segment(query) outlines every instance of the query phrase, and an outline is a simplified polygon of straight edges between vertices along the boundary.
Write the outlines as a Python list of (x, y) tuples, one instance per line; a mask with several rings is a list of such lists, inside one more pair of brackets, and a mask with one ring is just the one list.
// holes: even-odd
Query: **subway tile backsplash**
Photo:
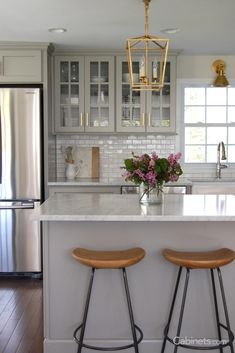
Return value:
[[(65, 176), (65, 164), (64, 157), (61, 151), (61, 146), (66, 146), (70, 145), (72, 146), (91, 147), (98, 146), (100, 149), (100, 177), (110, 179), (120, 177), (122, 172), (120, 168), (123, 164), (123, 159), (131, 157), (132, 150), (135, 154), (150, 153), (155, 150), (161, 157), (167, 156), (171, 153), (175, 153), (175, 136), (164, 136), (146, 135), (140, 136), (132, 135), (126, 136), (122, 135), (114, 136), (109, 135), (101, 136), (83, 135), (85, 136), (78, 135), (64, 136), (56, 135), (56, 152), (57, 174), (58, 178)], [(53, 160), (53, 156), (49, 156), (49, 160)]]

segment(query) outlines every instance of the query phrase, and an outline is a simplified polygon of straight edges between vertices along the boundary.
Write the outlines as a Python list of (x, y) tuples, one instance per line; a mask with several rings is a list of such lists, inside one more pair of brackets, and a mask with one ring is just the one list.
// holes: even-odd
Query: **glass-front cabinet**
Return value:
[(114, 130), (114, 57), (77, 57), (61, 57), (57, 56), (55, 60), (55, 132), (82, 132), (87, 131), (108, 132)]
[[(165, 75), (165, 84), (162, 90), (158, 91), (132, 91), (130, 87), (129, 80), (128, 65), (126, 57), (122, 56), (117, 58), (117, 85), (116, 89), (117, 93), (117, 131), (122, 132), (157, 132), (161, 133), (168, 132), (175, 132), (175, 57), (168, 58)], [(136, 57), (136, 60), (133, 64), (133, 77), (137, 82), (139, 79), (140, 63), (140, 58)], [(153, 75), (153, 69), (156, 65), (156, 61), (152, 59), (149, 64)]]

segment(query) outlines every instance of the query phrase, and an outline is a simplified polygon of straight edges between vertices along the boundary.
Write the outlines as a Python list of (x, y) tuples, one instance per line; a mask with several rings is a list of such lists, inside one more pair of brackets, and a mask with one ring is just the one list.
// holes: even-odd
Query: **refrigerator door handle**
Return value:
[(34, 209), (34, 202), (28, 201), (11, 201), (13, 202), (5, 201), (0, 201), (0, 209)]

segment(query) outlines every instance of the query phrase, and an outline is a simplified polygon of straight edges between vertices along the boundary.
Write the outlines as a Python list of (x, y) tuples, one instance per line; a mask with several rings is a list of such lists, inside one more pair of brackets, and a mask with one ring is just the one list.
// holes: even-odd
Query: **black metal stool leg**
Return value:
[[(220, 343), (222, 339), (220, 325), (219, 315), (218, 306), (216, 290), (215, 284), (214, 273), (212, 268), (210, 271), (211, 272), (211, 276), (213, 292), (214, 301), (216, 317), (217, 326), (218, 336), (220, 341)], [(220, 353), (223, 353), (223, 348), (220, 348)]]
[(94, 276), (95, 270), (95, 268), (92, 268), (90, 279), (90, 281), (88, 289), (86, 301), (85, 306), (82, 323), (79, 327), (81, 327), (81, 329), (78, 346), (77, 353), (81, 353), (81, 348), (82, 350), (84, 336), (86, 324), (88, 311), (89, 307), (90, 300), (92, 288)]
[[(181, 306), (179, 321), (177, 331), (176, 338), (180, 337), (180, 335), (182, 323), (183, 316), (185, 304), (187, 292), (189, 279), (190, 273), (190, 269), (188, 268), (187, 267), (186, 272), (187, 270), (186, 275), (184, 289), (183, 294)], [(175, 353), (176, 353), (178, 349), (178, 345), (175, 345), (174, 352)], [(177, 343), (177, 338), (176, 341)]]
[(134, 345), (135, 353), (139, 353), (137, 338), (136, 333), (135, 327), (134, 318), (131, 301), (130, 296), (129, 287), (128, 285), (127, 276), (125, 268), (122, 269), (123, 273), (123, 276), (125, 288), (126, 295), (128, 307), (129, 314), (131, 326), (132, 333)]
[[(224, 289), (223, 283), (222, 276), (220, 269), (221, 268), (217, 268), (217, 270), (220, 286), (222, 298), (224, 310), (226, 322), (226, 327), (227, 325), (229, 338), (231, 340), (234, 338), (232, 337), (231, 336), (231, 331), (229, 318), (227, 306), (226, 301)], [(230, 345), (231, 353), (234, 353), (233, 341), (232, 343), (231, 341)]]
[(177, 279), (174, 292), (172, 303), (170, 309), (170, 311), (168, 319), (166, 326), (164, 330), (164, 338), (162, 346), (161, 353), (164, 353), (165, 348), (167, 339), (167, 337), (169, 330), (170, 324), (172, 317), (174, 309), (175, 302), (178, 290), (180, 280), (182, 271), (182, 267), (180, 267), (178, 273)]

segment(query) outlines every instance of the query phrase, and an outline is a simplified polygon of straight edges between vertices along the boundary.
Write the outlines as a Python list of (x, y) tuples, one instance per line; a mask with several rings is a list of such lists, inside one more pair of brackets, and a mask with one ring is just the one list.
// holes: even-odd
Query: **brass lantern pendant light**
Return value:
[[(148, 21), (149, 17), (149, 4), (151, 0), (143, 0), (145, 9), (145, 35), (143, 36), (132, 38), (127, 39), (127, 51), (128, 65), (130, 77), (130, 83), (132, 90), (140, 91), (142, 90), (159, 91), (164, 85), (164, 80), (166, 65), (169, 42), (169, 39), (163, 38), (156, 36), (149, 35), (149, 25)], [(133, 62), (136, 62), (136, 55), (140, 56), (139, 72), (136, 72), (136, 65), (134, 68)]]

